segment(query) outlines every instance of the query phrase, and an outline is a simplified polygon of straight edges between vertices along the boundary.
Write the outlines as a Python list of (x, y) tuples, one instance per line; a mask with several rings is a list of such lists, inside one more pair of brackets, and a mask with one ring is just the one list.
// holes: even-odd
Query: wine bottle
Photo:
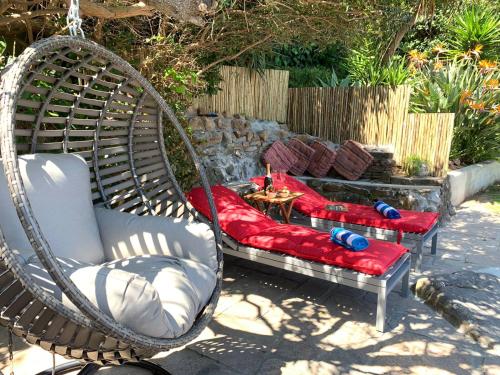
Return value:
[(272, 191), (273, 189), (273, 180), (271, 174), (271, 168), (269, 163), (267, 164), (266, 165), (266, 175), (264, 181), (264, 190), (265, 192)]

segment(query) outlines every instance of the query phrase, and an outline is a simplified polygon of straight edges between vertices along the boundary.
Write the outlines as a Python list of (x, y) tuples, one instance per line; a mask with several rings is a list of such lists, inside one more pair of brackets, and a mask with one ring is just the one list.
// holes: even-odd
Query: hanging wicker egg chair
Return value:
[[(86, 363), (100, 365), (118, 365), (128, 362), (136, 362), (162, 351), (181, 346), (196, 338), (210, 321), (220, 293), (222, 274), (221, 236), (215, 208), (205, 173), (184, 131), (167, 103), (145, 79), (125, 61), (96, 43), (81, 38), (60, 36), (42, 40), (28, 47), (4, 72), (1, 83), (0, 124), (1, 156), (9, 193), (20, 223), (38, 260), (39, 265), (76, 309), (47, 292), (29, 272), (0, 229), (0, 322), (18, 336), (51, 352)], [(193, 324), (177, 337), (153, 337), (136, 331), (119, 322), (90, 300), (72, 280), (62, 265), (33, 206), (19, 162), (23, 155), (56, 155), (72, 154), (84, 159), (89, 169), (92, 204), (110, 210), (135, 214), (142, 218), (148, 215), (183, 219), (182, 223), (200, 220), (198, 214), (187, 201), (174, 175), (166, 154), (163, 127), (172, 127), (178, 132), (199, 174), (214, 219), (210, 225), (214, 245), (216, 282), (206, 304), (197, 314)], [(50, 201), (55, 206), (61, 202)]]

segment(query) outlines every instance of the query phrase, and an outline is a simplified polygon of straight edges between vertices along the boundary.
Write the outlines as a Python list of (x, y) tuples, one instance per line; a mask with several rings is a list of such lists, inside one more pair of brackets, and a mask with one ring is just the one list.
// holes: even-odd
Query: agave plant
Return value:
[(450, 112), (455, 113), (455, 121), (454, 134), (450, 158), (457, 158), (466, 163), (473, 163), (483, 160), (500, 157), (500, 72), (496, 66), (485, 69), (469, 62), (456, 60), (439, 69), (435, 69), (431, 63), (418, 72), (414, 84), (414, 88), (411, 100), (411, 106), (414, 112)]
[(466, 8), (464, 12), (456, 16), (449, 29), (449, 44), (452, 54), (468, 59), (476, 59), (481, 58), (496, 59), (500, 58), (500, 14), (492, 8), (480, 3), (476, 3)]
[[(469, 91), (473, 92), (480, 88), (485, 80), (489, 79), (489, 76), (483, 76), (478, 69), (474, 65), (459, 61), (454, 61), (439, 69), (434, 68), (438, 61), (427, 65), (417, 72), (413, 80), (414, 84), (414, 88), (411, 100), (411, 107), (414, 112), (428, 112), (432, 113), (443, 112), (457, 112), (460, 105), (460, 97), (464, 91)], [(439, 61), (440, 65), (443, 62)]]

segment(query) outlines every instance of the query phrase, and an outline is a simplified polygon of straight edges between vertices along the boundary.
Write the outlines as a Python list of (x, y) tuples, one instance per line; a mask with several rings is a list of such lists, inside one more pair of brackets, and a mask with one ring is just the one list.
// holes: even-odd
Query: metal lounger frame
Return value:
[[(396, 242), (398, 238), (398, 231), (354, 224), (334, 221), (310, 217), (302, 214), (294, 209), (291, 216), (291, 222), (295, 224), (308, 226), (323, 231), (329, 231), (334, 226), (345, 228), (357, 233), (365, 236), (382, 240)], [(402, 241), (415, 244), (416, 252), (416, 261), (414, 266), (415, 272), (421, 272), (422, 266), (424, 244), (428, 239), (432, 239), (431, 250), (431, 254), (435, 255), (437, 251), (438, 231), (438, 223), (436, 222), (430, 230), (422, 234), (407, 232), (403, 232), (401, 237)]]
[(410, 269), (411, 265), (411, 255), (407, 252), (397, 261), (382, 275), (378, 276), (370, 275), (347, 269), (301, 259), (293, 256), (254, 248), (242, 245), (237, 242), (223, 233), (223, 252), (226, 254), (293, 272), (370, 292), (378, 294), (377, 302), (376, 325), (377, 330), (381, 332), (385, 331), (385, 325), (387, 298), (388, 294), (392, 291), (400, 280), (402, 280), (402, 295), (406, 297), (408, 294)]

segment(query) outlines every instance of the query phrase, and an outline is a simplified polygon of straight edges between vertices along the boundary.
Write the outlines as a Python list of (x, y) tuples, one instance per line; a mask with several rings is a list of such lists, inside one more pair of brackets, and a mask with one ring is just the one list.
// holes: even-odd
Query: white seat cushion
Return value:
[(35, 216), (44, 235), (56, 256), (73, 259), (98, 265), (104, 261), (104, 254), (91, 197), (90, 176), (88, 167), (84, 159), (76, 155), (70, 154), (34, 154), (19, 156), (19, 167), (28, 198)]
[[(206, 266), (194, 261), (162, 256), (142, 256), (105, 263), (98, 266), (72, 259), (58, 258), (64, 270), (89, 300), (117, 321), (138, 333), (159, 338), (171, 338), (180, 336), (192, 326), (197, 315), (209, 300), (216, 283), (215, 273)], [(67, 298), (53, 282), (36, 258), (24, 267), (32, 275), (39, 285), (70, 308), (79, 311)]]

